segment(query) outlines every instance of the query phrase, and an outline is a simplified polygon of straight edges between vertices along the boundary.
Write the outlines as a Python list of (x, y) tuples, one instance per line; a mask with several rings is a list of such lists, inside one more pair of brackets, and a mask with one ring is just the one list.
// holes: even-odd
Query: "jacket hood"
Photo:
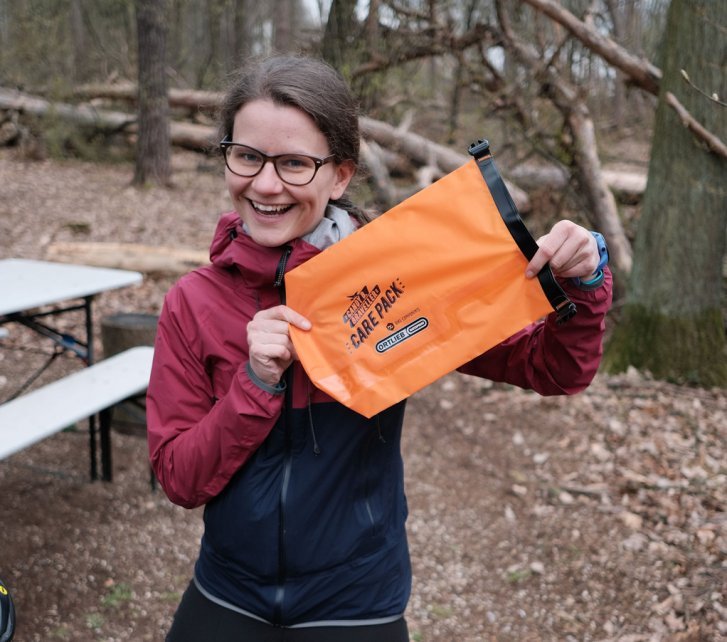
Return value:
[[(224, 214), (219, 221), (210, 248), (210, 260), (214, 266), (227, 270), (236, 268), (251, 287), (269, 287), (273, 285), (284, 247), (267, 247), (259, 245), (244, 231), (242, 221), (235, 211)], [(286, 271), (302, 263), (320, 252), (318, 248), (300, 239), (294, 239), (286, 245), (292, 249), (288, 259)]]

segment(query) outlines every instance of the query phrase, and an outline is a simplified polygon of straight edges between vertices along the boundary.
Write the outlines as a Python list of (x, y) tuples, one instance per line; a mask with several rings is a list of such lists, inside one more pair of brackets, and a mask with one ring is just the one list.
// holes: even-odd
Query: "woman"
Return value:
[[(175, 615), (167, 641), (287, 640), (408, 641), (404, 614), (411, 586), (400, 441), (405, 401), (368, 420), (338, 403), (311, 384), (297, 359), (288, 332), (290, 324), (307, 331), (311, 323), (286, 305), (283, 274), (354, 231), (364, 220), (344, 195), (357, 169), (359, 136), (356, 105), (340, 75), (319, 60), (275, 56), (244, 72), (229, 90), (221, 113), (226, 185), (235, 211), (221, 217), (211, 248), (211, 264), (183, 277), (168, 293), (160, 319), (147, 407), (150, 459), (158, 479), (172, 501), (186, 507), (205, 505), (205, 530), (193, 578)], [(610, 303), (610, 273), (601, 265), (593, 234), (565, 220), (539, 241), (540, 248), (527, 268), (530, 276), (548, 261), (580, 311), (573, 320), (557, 328), (553, 318), (532, 326), (463, 367), (464, 372), (533, 389), (543, 394), (575, 393), (588, 385), (598, 367), (605, 314)], [(576, 286), (568, 277), (589, 282)]]

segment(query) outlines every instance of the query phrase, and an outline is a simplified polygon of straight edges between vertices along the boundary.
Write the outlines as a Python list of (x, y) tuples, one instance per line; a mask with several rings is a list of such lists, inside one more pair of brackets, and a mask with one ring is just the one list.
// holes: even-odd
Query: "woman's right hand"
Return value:
[(312, 326), (307, 319), (287, 306), (282, 305), (259, 311), (247, 325), (247, 334), (249, 349), (249, 363), (252, 370), (259, 379), (269, 385), (274, 386), (279, 383), (285, 371), (297, 357), (289, 332), (289, 325), (291, 324), (302, 330), (309, 330)]

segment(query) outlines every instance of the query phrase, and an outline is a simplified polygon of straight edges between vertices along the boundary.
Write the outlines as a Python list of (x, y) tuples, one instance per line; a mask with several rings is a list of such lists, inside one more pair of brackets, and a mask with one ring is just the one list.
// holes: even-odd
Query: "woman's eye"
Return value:
[(290, 157), (283, 157), (279, 159), (282, 167), (289, 170), (301, 170), (310, 168), (313, 164), (311, 160), (304, 157), (298, 157), (292, 156)]
[(247, 151), (237, 151), (236, 157), (238, 160), (246, 163), (255, 164), (259, 163), (261, 161), (261, 157), (254, 153)]

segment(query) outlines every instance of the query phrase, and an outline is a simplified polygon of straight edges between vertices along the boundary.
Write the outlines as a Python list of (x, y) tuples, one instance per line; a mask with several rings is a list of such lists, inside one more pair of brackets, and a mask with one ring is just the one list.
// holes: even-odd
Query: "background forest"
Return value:
[[(690, 642), (727, 639), (727, 606), (723, 606), (727, 552), (725, 428), (727, 411), (727, 3), (720, 0), (166, 0), (0, 0), (0, 254), (130, 267), (146, 273), (143, 286), (132, 293), (106, 294), (98, 315), (129, 309), (156, 314), (167, 287), (191, 263), (204, 261), (215, 218), (227, 206), (216, 152), (216, 108), (228, 77), (250, 57), (292, 51), (322, 56), (346, 76), (360, 101), (363, 169), (355, 198), (373, 212), (382, 212), (466, 162), (469, 143), (486, 137), (521, 214), (536, 238), (560, 218), (570, 218), (607, 236), (616, 287), (602, 374), (587, 393), (561, 402), (448, 376), (411, 400), (405, 449), (415, 590), (408, 615), (413, 640), (595, 640), (619, 642)], [(157, 640), (163, 637), (197, 551), (200, 518), (149, 492), (143, 441), (134, 435), (116, 434), (114, 484), (87, 484), (82, 427), (48, 440), (0, 464), (0, 510), (11, 519), (0, 575), (15, 590), (26, 625), (18, 640)], [(0, 400), (10, 391), (14, 368), (34, 359), (32, 340), (19, 333), (0, 346)]]
[[(362, 103), (366, 186), (360, 198), (380, 212), (464, 162), (467, 144), (486, 136), (505, 170), (517, 203), (525, 215), (533, 209), (529, 196), (519, 187), (558, 190), (552, 216), (568, 215), (606, 234), (624, 319), (609, 348), (606, 363), (613, 372), (634, 365), (671, 380), (706, 385), (727, 384), (722, 282), (725, 248), (725, 71), (724, 3), (710, 0), (695, 3), (682, 0), (522, 1), (467, 0), (382, 2), (284, 0), (264, 4), (243, 0), (209, 0), (205, 2), (107, 0), (100, 2), (38, 0), (0, 3), (0, 61), (5, 142), (38, 140), (46, 153), (82, 155), (105, 159), (120, 155), (109, 143), (121, 134), (137, 144), (135, 182), (169, 182), (170, 142), (204, 151), (214, 147), (214, 129), (185, 129), (180, 120), (203, 127), (214, 124), (214, 110), (227, 76), (250, 56), (279, 51), (300, 51), (324, 56), (348, 78)], [(645, 194), (643, 168), (604, 167), (624, 158), (623, 142), (631, 142), (630, 151), (652, 147), (649, 188)], [(102, 110), (118, 108), (120, 98), (134, 116), (105, 116)], [(43, 115), (43, 122), (19, 121), (25, 111)], [(70, 131), (68, 122), (85, 120), (85, 132)], [(641, 237), (636, 239), (636, 214), (644, 218)], [(683, 237), (684, 224), (703, 233)], [(645, 196), (645, 207), (635, 212), (630, 206)], [(170, 106), (153, 98), (170, 93)], [(82, 101), (87, 111), (72, 111)]]

